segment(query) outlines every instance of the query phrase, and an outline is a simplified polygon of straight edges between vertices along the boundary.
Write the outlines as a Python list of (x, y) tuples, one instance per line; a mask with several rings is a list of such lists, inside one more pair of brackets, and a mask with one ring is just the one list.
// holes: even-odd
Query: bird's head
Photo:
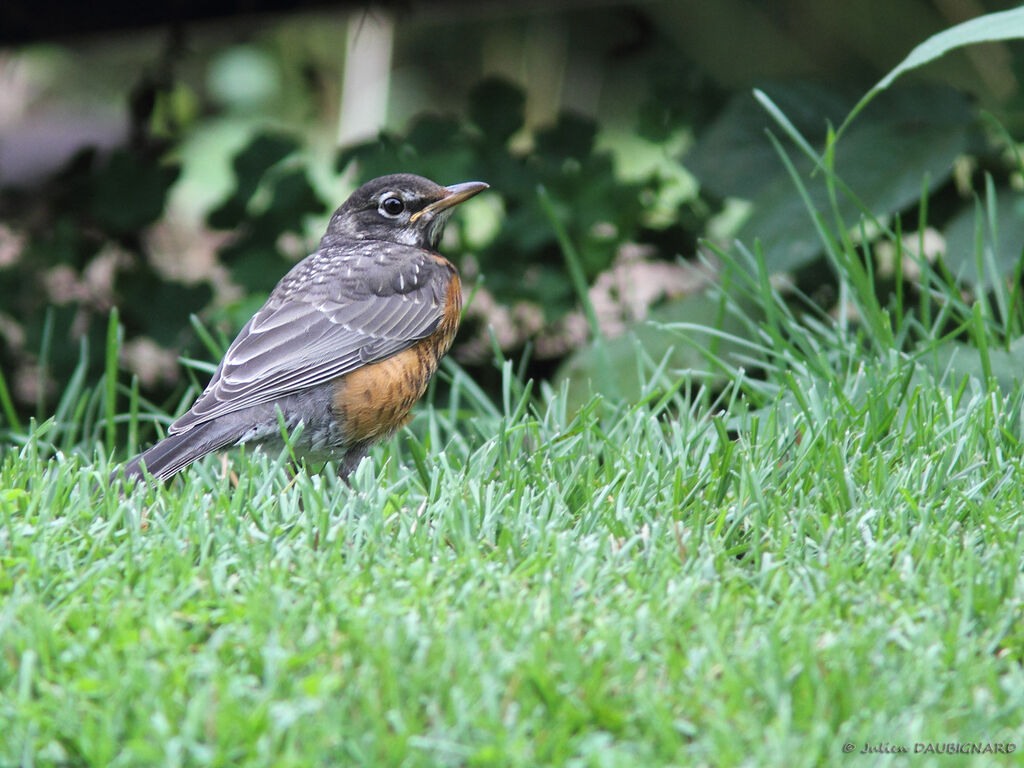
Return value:
[(472, 181), (444, 187), (425, 178), (410, 174), (394, 174), (374, 179), (360, 186), (333, 215), (327, 230), (327, 236), (340, 236), (364, 240), (379, 240), (435, 250), (441, 238), (445, 223), (456, 205), (488, 188), (487, 183)]

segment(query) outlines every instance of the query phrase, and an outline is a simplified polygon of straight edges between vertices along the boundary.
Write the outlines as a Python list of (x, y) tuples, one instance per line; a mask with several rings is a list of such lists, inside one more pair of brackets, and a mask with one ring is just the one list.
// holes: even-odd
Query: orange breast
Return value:
[(460, 280), (452, 267), (453, 273), (448, 285), (444, 314), (435, 332), (404, 351), (382, 361), (365, 366), (348, 374), (339, 381), (333, 396), (334, 409), (342, 424), (347, 439), (359, 441), (385, 438), (409, 421), (411, 408), (422, 396), (442, 357), (450, 348), (457, 330), (461, 313), (462, 297)]

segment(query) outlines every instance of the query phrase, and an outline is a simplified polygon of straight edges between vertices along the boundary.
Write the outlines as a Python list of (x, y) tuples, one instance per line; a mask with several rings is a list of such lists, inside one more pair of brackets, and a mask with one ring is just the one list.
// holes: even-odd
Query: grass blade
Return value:
[(116, 306), (111, 309), (108, 322), (105, 351), (105, 372), (104, 376), (105, 390), (105, 449), (108, 457), (112, 455), (116, 447), (117, 379), (117, 369), (120, 335), (119, 312)]

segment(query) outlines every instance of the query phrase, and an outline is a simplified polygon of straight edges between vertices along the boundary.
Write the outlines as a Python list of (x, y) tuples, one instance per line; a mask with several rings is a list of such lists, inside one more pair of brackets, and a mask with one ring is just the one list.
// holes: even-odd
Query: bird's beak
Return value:
[(489, 187), (487, 183), (476, 181), (472, 181), (446, 186), (446, 194), (440, 199), (430, 204), (411, 216), (409, 221), (414, 222), (421, 216), (428, 213), (433, 214), (450, 208), (470, 198)]

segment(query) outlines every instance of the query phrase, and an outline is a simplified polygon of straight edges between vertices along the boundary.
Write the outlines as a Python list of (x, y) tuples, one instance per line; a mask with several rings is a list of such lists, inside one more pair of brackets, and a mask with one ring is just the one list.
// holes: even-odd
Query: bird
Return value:
[(409, 421), (411, 408), (419, 400), (453, 342), (461, 318), (462, 294), (458, 270), (436, 250), (454, 207), (490, 187), (485, 182), (473, 181), (444, 186), (414, 174), (391, 174), (363, 183), (333, 214), (316, 251), (290, 269), (230, 345), (208, 384), (189, 410), (169, 425), (167, 436), (122, 466), (122, 481), (128, 482), (149, 476), (163, 482), (207, 454), (246, 444), (283, 448), (282, 425), (290, 433), (302, 425), (292, 447), (303, 459), (336, 461), (339, 474), (345, 479), (376, 442), (387, 439)]

